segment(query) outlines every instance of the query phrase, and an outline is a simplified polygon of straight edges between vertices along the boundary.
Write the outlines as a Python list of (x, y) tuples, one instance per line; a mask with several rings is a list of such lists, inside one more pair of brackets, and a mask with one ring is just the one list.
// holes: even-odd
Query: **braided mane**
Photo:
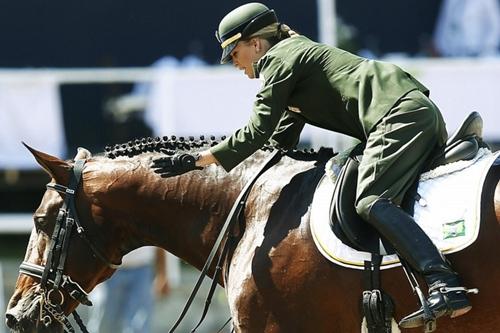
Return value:
[(224, 136), (219, 139), (221, 140), (216, 140), (215, 136), (210, 136), (210, 138), (205, 138), (205, 136), (200, 136), (197, 141), (192, 135), (187, 140), (183, 137), (169, 136), (165, 136), (162, 138), (158, 137), (154, 138), (150, 137), (132, 140), (125, 143), (105, 147), (105, 156), (112, 159), (122, 156), (133, 157), (148, 152), (160, 152), (172, 155), (179, 150), (186, 151), (206, 147), (210, 147), (214, 146), (226, 138)]
[[(149, 152), (159, 152), (172, 155), (179, 151), (183, 151), (200, 150), (200, 148), (207, 148), (215, 146), (227, 137), (223, 136), (218, 141), (214, 135), (207, 138), (201, 135), (198, 140), (193, 136), (189, 136), (188, 138), (172, 136), (165, 136), (161, 138), (156, 136), (155, 138), (149, 137), (132, 140), (125, 143), (105, 147), (105, 156), (112, 159), (123, 156), (132, 157)], [(286, 150), (274, 147), (270, 145), (266, 145), (261, 149), (265, 151), (271, 151), (277, 149), (281, 150), (283, 154), (295, 159), (306, 160), (310, 160), (328, 158), (333, 156), (333, 151), (329, 148), (322, 148), (318, 151), (311, 149), (298, 150), (294, 149)]]

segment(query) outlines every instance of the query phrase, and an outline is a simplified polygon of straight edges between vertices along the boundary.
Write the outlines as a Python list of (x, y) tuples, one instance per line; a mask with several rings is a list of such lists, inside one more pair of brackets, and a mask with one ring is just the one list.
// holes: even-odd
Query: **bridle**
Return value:
[[(92, 305), (87, 292), (76, 282), (64, 273), (64, 269), (71, 237), (75, 226), (78, 236), (85, 241), (91, 250), (93, 255), (112, 269), (117, 269), (121, 263), (115, 264), (109, 260), (98, 250), (87, 236), (86, 232), (78, 218), (76, 210), (75, 199), (76, 191), (80, 182), (86, 160), (80, 159), (75, 161), (70, 178), (68, 187), (55, 183), (47, 183), (47, 188), (65, 194), (64, 202), (58, 213), (51, 239), (50, 248), (45, 266), (35, 264), (24, 261), (20, 264), (19, 272), (28, 276), (40, 279), (40, 315), (36, 325), (41, 321), (47, 328), (54, 319), (59, 322), (70, 332), (75, 332), (68, 319), (61, 308), (64, 301), (63, 290), (74, 299), (80, 303), (88, 306)], [(73, 314), (82, 331), (87, 332), (86, 328), (78, 314), (74, 310)], [(54, 296), (59, 297), (58, 302), (50, 298)]]

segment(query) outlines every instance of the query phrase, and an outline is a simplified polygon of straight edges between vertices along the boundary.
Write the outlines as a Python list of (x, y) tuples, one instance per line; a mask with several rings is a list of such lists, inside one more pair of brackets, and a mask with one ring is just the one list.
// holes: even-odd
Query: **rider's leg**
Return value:
[[(428, 302), (431, 310), (436, 318), (445, 315), (455, 317), (465, 313), (471, 309), (465, 290), (460, 288), (460, 283), (458, 277), (433, 243), (415, 222), (412, 217), (387, 199), (378, 199), (372, 204), (369, 214), (369, 221), (397, 250), (400, 255), (417, 271), (423, 275), (429, 287), (429, 295)], [(400, 320), (400, 326), (406, 328), (422, 326), (424, 322), (424, 314), (422, 308)], [(448, 288), (459, 288), (455, 290)]]
[[(442, 145), (446, 139), (446, 133), (440, 113), (436, 106), (420, 92), (414, 91), (405, 96), (391, 111), (370, 133), (359, 169), (356, 210), (362, 217), (376, 228), (396, 249), (401, 256), (417, 271), (423, 274), (430, 288), (429, 304), (436, 317), (446, 314), (456, 316), (468, 311), (470, 307), (464, 292), (447, 293), (436, 286), (459, 287), (458, 278), (432, 242), (411, 217), (399, 207), (407, 190), (418, 177), (426, 160), (435, 147)], [(415, 327), (423, 324), (423, 317), (421, 309), (415, 313), (405, 318), (400, 324), (404, 327)]]

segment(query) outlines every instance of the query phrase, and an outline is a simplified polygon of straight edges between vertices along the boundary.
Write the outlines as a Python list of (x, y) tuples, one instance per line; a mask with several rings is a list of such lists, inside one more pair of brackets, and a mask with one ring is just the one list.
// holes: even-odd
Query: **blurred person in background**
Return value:
[(500, 44), (500, 11), (499, 0), (444, 0), (441, 7), (436, 26), (434, 36), (434, 45), (437, 55), (447, 57), (465, 57), (494, 56), (498, 55)]
[[(439, 109), (429, 98), (429, 90), (409, 74), (393, 64), (366, 59), (337, 48), (314, 42), (296, 33), (279, 21), (274, 11), (259, 3), (249, 3), (234, 9), (221, 20), (216, 35), (222, 49), (221, 63), (231, 62), (250, 78), (260, 78), (264, 83), (254, 102), (253, 111), (248, 124), (214, 147), (197, 153), (180, 153), (155, 159), (150, 166), (163, 177), (176, 176), (214, 163), (220, 165), (228, 172), (255, 152), (269, 142), (286, 149), (293, 147), (298, 143), (301, 130), (306, 123), (351, 136), (363, 142), (365, 146), (359, 169), (356, 200), (356, 209), (359, 215), (378, 230), (397, 250), (400, 255), (418, 272), (423, 275), (429, 287), (428, 304), (435, 318), (446, 315), (457, 317), (469, 311), (471, 306), (457, 275), (430, 239), (400, 206), (406, 192), (416, 180), (429, 158), (442, 149), (447, 137), (446, 128)], [(401, 320), (400, 324), (404, 329), (424, 325), (424, 309), (422, 307)]]
[(123, 257), (122, 264), (110, 279), (97, 286), (91, 294), (91, 299), (94, 305), (90, 309), (88, 326), (90, 332), (109, 333), (151, 333), (152, 316), (154, 309), (155, 298), (164, 297), (169, 294), (170, 290), (166, 266), (166, 252), (160, 248), (147, 246), (135, 250)]

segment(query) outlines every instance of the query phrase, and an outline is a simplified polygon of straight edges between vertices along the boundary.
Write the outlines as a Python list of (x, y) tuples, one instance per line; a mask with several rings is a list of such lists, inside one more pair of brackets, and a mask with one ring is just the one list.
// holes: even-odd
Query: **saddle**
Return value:
[[(396, 253), (394, 248), (380, 236), (376, 229), (362, 219), (355, 210), (355, 201), (358, 171), (358, 167), (362, 158), (361, 154), (363, 147), (359, 146), (353, 150), (339, 174), (335, 187), (334, 193), (330, 207), (331, 225), (333, 231), (339, 239), (347, 245), (357, 250), (379, 255), (388, 255)], [(478, 112), (473, 112), (466, 117), (458, 129), (449, 137), (444, 148), (429, 160), (424, 171), (432, 170), (438, 166), (462, 160), (472, 160), (476, 155), (479, 148), (486, 146), (482, 139), (482, 131), (483, 121)], [(403, 208), (412, 215), (418, 181), (413, 185), (414, 191), (408, 191)]]
[[(393, 246), (383, 239), (376, 229), (362, 219), (355, 210), (355, 204), (358, 170), (364, 146), (358, 145), (350, 153), (345, 164), (338, 175), (330, 208), (330, 223), (333, 231), (343, 243), (359, 251), (371, 253), (371, 260), (365, 262), (364, 269), (365, 273), (364, 280), (365, 289), (363, 293), (361, 303), (368, 333), (387, 333), (392, 332), (394, 301), (381, 287), (380, 274), (380, 268), (382, 256), (396, 254)], [(482, 119), (477, 112), (472, 112), (463, 122), (459, 128), (449, 137), (444, 148), (436, 154), (426, 163), (426, 167), (423, 172), (434, 169), (438, 166), (462, 160), (471, 160), (476, 156), (480, 147), (486, 146), (482, 140)], [(409, 214), (413, 215), (413, 209), (415, 201), (418, 196), (417, 190), (419, 179), (407, 193), (402, 206)]]

